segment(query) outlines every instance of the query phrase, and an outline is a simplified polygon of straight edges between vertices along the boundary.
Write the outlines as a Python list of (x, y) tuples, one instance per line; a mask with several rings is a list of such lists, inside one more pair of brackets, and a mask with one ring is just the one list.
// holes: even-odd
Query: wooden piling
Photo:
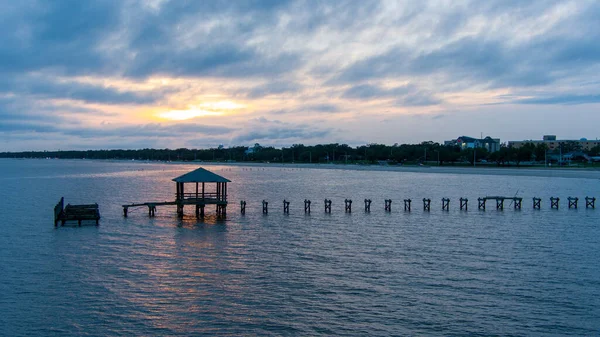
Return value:
[(365, 212), (368, 213), (370, 212), (370, 209), (372, 200), (370, 199), (366, 199), (364, 200), (365, 206)]
[(262, 208), (263, 214), (268, 214), (268, 202), (264, 200), (262, 202)]
[(345, 212), (347, 213), (351, 213), (352, 201), (351, 199), (345, 199)]
[(590, 197), (586, 196), (585, 199), (586, 205), (586, 209), (589, 208), (595, 209), (595, 204), (596, 198), (594, 197)]
[(242, 215), (245, 215), (246, 205), (246, 201), (242, 200), (240, 202), (240, 210)]
[(504, 200), (506, 199), (499, 197), (497, 197), (496, 200), (496, 209), (499, 210), (503, 210), (504, 208)]
[(550, 198), (551, 204), (551, 209), (559, 209), (559, 202), (560, 198), (556, 197), (552, 197)]
[(539, 198), (533, 197), (533, 209), (539, 209), (537, 210), (541, 209), (541, 200), (543, 199)]
[(460, 210), (463, 210), (468, 211), (468, 199), (466, 198), (462, 198), (462, 197), (459, 199), (460, 203)]
[(517, 210), (521, 210), (522, 208), (522, 198), (515, 198), (517, 197), (513, 198), (514, 205), (514, 209)]
[(305, 213), (309, 213), (310, 215), (311, 209), (311, 201), (306, 199), (304, 201), (304, 209)]
[(487, 199), (485, 198), (478, 198), (478, 209), (480, 210), (484, 210), (485, 212), (486, 207), (486, 203)]
[(285, 200), (284, 198), (283, 203), (283, 210), (284, 214), (289, 214), (289, 206), (290, 202)]
[(450, 199), (448, 198), (442, 198), (442, 210), (445, 211), (449, 211), (449, 205)]
[(578, 207), (578, 200), (580, 200), (576, 197), (568, 197), (568, 208), (570, 209), (572, 208), (577, 209)]
[(424, 211), (428, 211), (428, 212), (430, 211), (431, 199), (425, 198), (423, 200), (423, 209)]
[(324, 200), (324, 205), (325, 213), (331, 213), (331, 207), (332, 201), (327, 199)]
[(411, 204), (412, 200), (410, 199), (405, 199), (403, 200), (404, 202), (404, 210), (408, 212), (412, 211), (411, 210)]
[(392, 200), (390, 199), (385, 199), (385, 203), (384, 210), (387, 212), (391, 212), (391, 208)]

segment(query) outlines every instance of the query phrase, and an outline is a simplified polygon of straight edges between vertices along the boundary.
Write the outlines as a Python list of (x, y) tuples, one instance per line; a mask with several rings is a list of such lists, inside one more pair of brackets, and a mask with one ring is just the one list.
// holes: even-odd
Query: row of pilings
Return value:
[[(477, 199), (478, 210), (486, 210), (488, 200), (494, 200), (496, 210), (504, 210), (504, 205), (507, 200), (511, 201), (512, 207), (516, 210), (522, 209), (522, 204), (523, 198), (511, 197), (485, 197)], [(579, 198), (575, 197), (567, 197), (567, 205), (569, 209), (578, 209)], [(585, 209), (595, 209), (595, 204), (596, 198), (585, 196)], [(549, 200), (551, 209), (560, 209), (560, 198), (552, 196)], [(460, 197), (459, 202), (459, 210), (468, 211), (468, 205), (469, 199)], [(450, 211), (450, 198), (441, 198), (441, 207), (442, 211)], [(422, 198), (423, 210), (427, 212), (431, 211), (431, 198)], [(332, 213), (332, 199), (325, 199), (323, 203), (325, 213)], [(344, 199), (344, 210), (347, 214), (352, 212), (352, 205), (353, 201), (350, 199)], [(384, 199), (384, 212), (392, 212), (392, 199)], [(532, 200), (533, 209), (541, 209), (542, 202), (541, 198), (534, 197)], [(404, 211), (409, 212), (412, 210), (412, 199), (404, 199)], [(311, 200), (304, 199), (304, 213), (311, 213)], [(283, 210), (284, 214), (289, 214), (290, 210), (290, 201), (283, 199)], [(364, 211), (368, 213), (371, 209), (372, 199), (364, 199)], [(262, 199), (262, 214), (268, 214), (269, 210), (269, 202)], [(247, 202), (243, 200), (240, 203), (240, 212), (245, 215)]]

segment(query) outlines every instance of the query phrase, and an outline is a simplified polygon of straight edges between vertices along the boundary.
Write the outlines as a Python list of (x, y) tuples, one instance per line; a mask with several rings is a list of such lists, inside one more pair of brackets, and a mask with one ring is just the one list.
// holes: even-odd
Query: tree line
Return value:
[[(469, 149), (462, 149), (457, 145), (446, 145), (428, 141), (417, 144), (401, 144), (387, 145), (374, 143), (355, 147), (339, 143), (312, 145), (296, 144), (290, 147), (277, 148), (270, 146), (262, 146), (258, 143), (251, 147), (238, 146), (227, 148), (222, 146), (206, 149), (189, 149), (185, 148), (173, 149), (143, 149), (129, 150), (119, 149), (111, 150), (6, 152), (0, 153), (0, 158), (43, 158), (88, 159), (137, 160), (163, 161), (260, 162), (287, 163), (362, 163), (415, 164), (424, 163), (441, 165), (472, 164), (476, 162), (494, 163), (500, 166), (519, 165), (525, 162), (557, 161), (559, 150), (563, 154), (582, 150), (577, 142), (565, 142), (561, 149), (550, 151), (545, 144), (527, 143), (518, 148), (512, 147), (502, 144), (499, 151), (489, 152), (485, 148)], [(584, 153), (590, 156), (598, 156), (600, 152), (600, 145)]]

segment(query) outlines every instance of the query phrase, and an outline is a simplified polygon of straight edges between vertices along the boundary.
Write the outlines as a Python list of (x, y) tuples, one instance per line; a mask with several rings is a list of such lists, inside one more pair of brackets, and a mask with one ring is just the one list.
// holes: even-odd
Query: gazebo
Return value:
[[(173, 179), (176, 183), (176, 202), (178, 215), (182, 218), (184, 205), (196, 205), (196, 217), (204, 216), (204, 206), (214, 204), (216, 205), (217, 216), (225, 216), (227, 203), (227, 183), (232, 181), (220, 176), (201, 167), (197, 169)], [(184, 187), (186, 183), (195, 183), (195, 191), (185, 193)], [(207, 184), (212, 184), (216, 184), (216, 186), (207, 190)]]

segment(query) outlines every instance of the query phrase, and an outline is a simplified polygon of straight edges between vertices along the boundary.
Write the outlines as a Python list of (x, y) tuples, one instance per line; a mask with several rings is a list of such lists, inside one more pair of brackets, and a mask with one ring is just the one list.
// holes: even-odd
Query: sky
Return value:
[(439, 142), (463, 136), (489, 136), (506, 140), (540, 139), (545, 134), (555, 134), (561, 139), (600, 138), (600, 1), (493, 1), (369, 1), (286, 1), (74, 0), (70, 1), (0, 0), (0, 151), (162, 148), (269, 145), (280, 147), (294, 144), (343, 143), (348, 145)]

